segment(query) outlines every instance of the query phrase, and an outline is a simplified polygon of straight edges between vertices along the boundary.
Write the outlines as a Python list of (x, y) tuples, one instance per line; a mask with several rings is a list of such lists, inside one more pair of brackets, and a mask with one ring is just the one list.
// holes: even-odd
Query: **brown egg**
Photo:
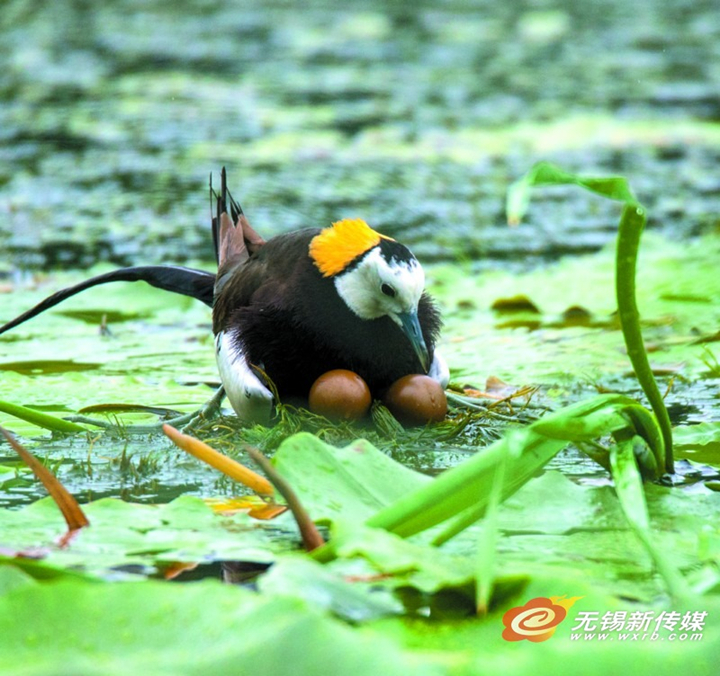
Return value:
[(426, 375), (412, 374), (398, 379), (387, 391), (383, 399), (384, 403), (397, 419), (406, 426), (422, 425), (430, 421), (438, 422), (443, 420), (447, 412), (447, 399), (441, 384)]
[(360, 376), (349, 370), (338, 369), (327, 372), (319, 377), (312, 386), (309, 395), (309, 407), (311, 411), (334, 420), (358, 420), (366, 415), (372, 402), (369, 387)]

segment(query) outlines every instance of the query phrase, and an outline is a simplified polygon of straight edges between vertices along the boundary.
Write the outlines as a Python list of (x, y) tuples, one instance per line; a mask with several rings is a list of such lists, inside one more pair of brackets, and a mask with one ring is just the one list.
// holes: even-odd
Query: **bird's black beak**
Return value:
[(402, 329), (408, 338), (425, 374), (429, 371), (429, 353), (423, 336), (416, 310), (415, 312), (408, 312), (398, 313), (397, 316), (400, 321)]

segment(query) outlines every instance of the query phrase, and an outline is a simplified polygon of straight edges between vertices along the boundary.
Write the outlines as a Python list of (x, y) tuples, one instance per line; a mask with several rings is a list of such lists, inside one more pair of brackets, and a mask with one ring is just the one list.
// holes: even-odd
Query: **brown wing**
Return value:
[(219, 270), (244, 262), (252, 255), (258, 252), (261, 247), (265, 244), (265, 240), (252, 228), (244, 214), (240, 214), (235, 225), (233, 225), (227, 213), (223, 212), (220, 216), (220, 223), (218, 249), (218, 258)]
[(247, 250), (244, 261), (237, 260), (232, 267), (220, 267), (213, 311), (213, 329), (216, 333), (225, 329), (234, 310), (252, 305), (261, 311), (265, 308), (285, 308), (297, 305), (302, 300), (298, 280), (302, 272), (316, 272), (308, 255), (309, 242), (319, 231), (319, 229), (307, 229), (277, 236), (267, 241), (255, 252)]

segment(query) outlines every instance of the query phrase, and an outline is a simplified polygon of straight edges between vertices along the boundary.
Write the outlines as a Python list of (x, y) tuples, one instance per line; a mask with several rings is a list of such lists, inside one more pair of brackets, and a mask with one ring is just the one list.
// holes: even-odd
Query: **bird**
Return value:
[(196, 298), (211, 307), (217, 366), (224, 391), (237, 416), (244, 422), (268, 424), (277, 400), (306, 400), (314, 380), (332, 369), (349, 369), (364, 379), (374, 396), (379, 397), (394, 382), (407, 374), (426, 374), (445, 387), (450, 379), (447, 364), (435, 348), (442, 324), (438, 308), (426, 291), (423, 267), (405, 245), (372, 229), (362, 218), (344, 218), (321, 228), (306, 228), (264, 240), (252, 227), (240, 206), (227, 188), (226, 168), (222, 168), (220, 192), (209, 186), (213, 204), (212, 235), (218, 268), (216, 274), (183, 266), (163, 265), (128, 267), (105, 273), (58, 292), (0, 328), (1, 334), (79, 292), (97, 285), (118, 281), (144, 281), (155, 287)]
[(339, 220), (324, 228), (310, 228), (276, 236), (266, 242), (253, 230), (240, 206), (227, 191), (226, 176), (222, 173), (213, 230), (219, 268), (214, 289), (213, 322), (218, 367), (229, 401), (241, 419), (266, 419), (275, 396), (263, 377), (267, 375), (281, 397), (306, 397), (315, 379), (332, 369), (348, 369), (364, 379), (373, 394), (381, 393), (402, 376), (417, 373), (428, 374), (445, 386), (449, 377), (447, 366), (434, 347), (442, 324), (436, 305), (424, 290), (425, 280), (422, 266), (406, 246), (372, 229), (364, 220), (353, 218)]

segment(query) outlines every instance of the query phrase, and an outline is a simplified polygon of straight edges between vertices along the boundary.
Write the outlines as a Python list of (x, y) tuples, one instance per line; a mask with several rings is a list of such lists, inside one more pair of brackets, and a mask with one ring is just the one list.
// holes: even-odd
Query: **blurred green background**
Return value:
[(0, 13), (0, 273), (19, 268), (86, 267), (100, 261), (122, 264), (211, 260), (207, 188), (209, 173), (227, 165), (232, 191), (264, 236), (356, 215), (409, 244), (422, 261), (472, 259), (479, 268), (499, 261), (525, 263), (599, 248), (614, 237), (617, 209), (572, 191), (555, 191), (533, 210), (528, 225), (509, 231), (504, 224), (503, 203), (506, 187), (540, 158), (553, 160), (574, 171), (626, 174), (650, 211), (652, 224), (680, 237), (717, 229), (720, 200), (720, 13), (714, 0), (584, 0), (574, 3), (546, 1), (385, 2), (171, 1), (3, 0)]

